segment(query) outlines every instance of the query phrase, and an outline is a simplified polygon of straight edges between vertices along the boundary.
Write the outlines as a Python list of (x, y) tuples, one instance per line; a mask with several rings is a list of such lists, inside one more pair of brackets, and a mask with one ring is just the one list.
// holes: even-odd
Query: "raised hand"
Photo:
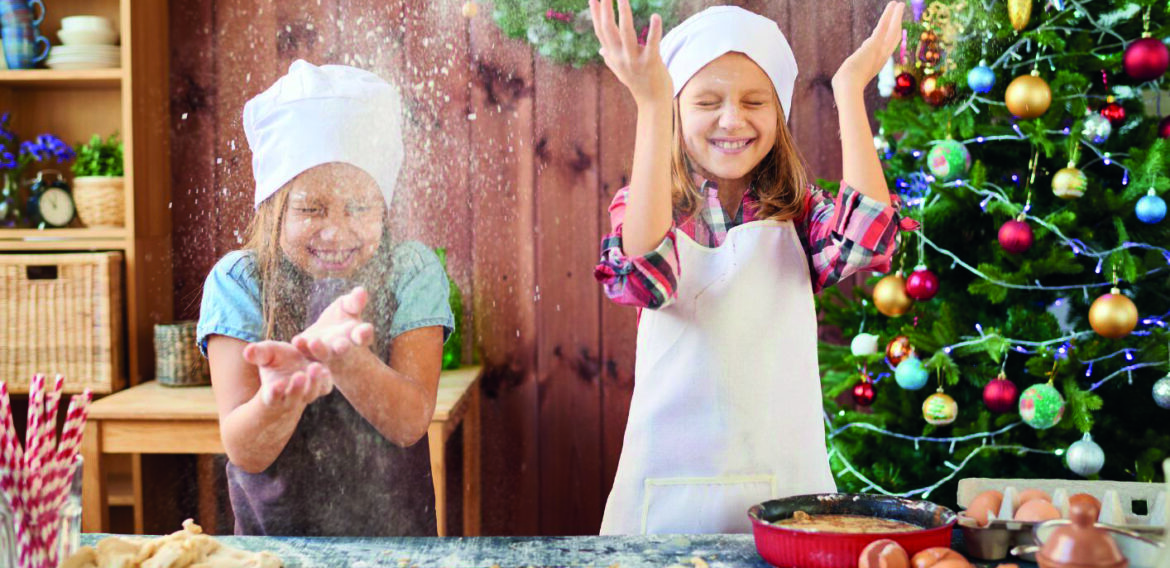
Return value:
[(870, 35), (859, 48), (844, 61), (832, 79), (833, 89), (854, 89), (860, 91), (876, 76), (900, 42), (902, 33), (902, 20), (905, 6), (904, 2), (889, 2), (886, 7), (877, 25)]
[(368, 301), (368, 294), (364, 288), (358, 287), (352, 291), (334, 300), (321, 314), (311, 326), (293, 338), (292, 345), (305, 357), (328, 365), (341, 359), (355, 347), (365, 348), (372, 344), (374, 336), (374, 326), (362, 320), (361, 315)]
[(589, 7), (595, 33), (601, 45), (600, 53), (606, 65), (629, 90), (638, 103), (673, 99), (673, 83), (659, 52), (663, 26), (661, 16), (652, 15), (646, 45), (640, 45), (634, 26), (632, 11), (629, 0), (617, 0), (620, 19), (615, 20), (613, 0), (589, 0)]
[(261, 384), (260, 392), (261, 401), (270, 408), (287, 410), (306, 405), (331, 392), (333, 387), (332, 376), (329, 370), (320, 363), (310, 361), (299, 351), (289, 343), (276, 341), (264, 341), (250, 344), (244, 348), (243, 355), (245, 361), (258, 367)]

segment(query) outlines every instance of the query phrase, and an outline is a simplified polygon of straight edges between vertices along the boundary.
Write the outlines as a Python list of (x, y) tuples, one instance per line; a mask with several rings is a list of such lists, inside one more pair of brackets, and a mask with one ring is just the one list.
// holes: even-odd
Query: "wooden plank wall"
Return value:
[[(606, 205), (628, 180), (635, 109), (625, 89), (601, 66), (573, 69), (546, 62), (522, 42), (502, 38), (485, 1), (474, 19), (461, 17), (462, 0), (325, 0), (297, 5), (271, 0), (214, 0), (201, 3), (172, 3), (171, 22), (175, 310), (178, 318), (196, 318), (203, 279), (216, 260), (240, 244), (251, 212), (252, 176), (240, 117), (244, 102), (271, 84), (298, 57), (317, 63), (345, 63), (373, 70), (397, 84), (408, 101), (407, 160), (395, 198), (396, 235), (448, 248), (452, 276), (463, 292), (469, 316), (467, 357), (484, 363), (483, 528), (487, 535), (596, 534), (617, 463), (633, 384), (635, 312), (605, 302), (591, 274), (601, 236), (609, 227)], [(885, 3), (880, 0), (816, 3), (783, 0), (731, 1), (777, 20), (801, 63), (791, 124), (813, 175), (835, 180), (841, 173), (838, 128), (829, 81), (837, 66), (869, 33)], [(682, 0), (683, 14), (726, 2)], [(871, 87), (870, 108), (879, 102)]]

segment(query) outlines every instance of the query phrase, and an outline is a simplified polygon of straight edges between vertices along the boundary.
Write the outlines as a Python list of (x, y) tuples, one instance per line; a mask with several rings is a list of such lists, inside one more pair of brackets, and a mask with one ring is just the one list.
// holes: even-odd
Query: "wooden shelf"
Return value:
[(64, 228), (62, 229), (0, 229), (0, 251), (84, 250), (125, 250), (129, 242), (127, 230), (123, 228)]
[(122, 68), (109, 68), (105, 69), (71, 70), (36, 69), (28, 70), (0, 70), (0, 86), (15, 87), (58, 87), (67, 88), (104, 87), (117, 87), (121, 85), (124, 74)]

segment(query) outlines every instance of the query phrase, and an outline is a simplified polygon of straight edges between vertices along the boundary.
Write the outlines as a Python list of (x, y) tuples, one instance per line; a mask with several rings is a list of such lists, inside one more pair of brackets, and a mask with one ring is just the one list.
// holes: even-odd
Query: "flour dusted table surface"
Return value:
[[(216, 537), (226, 544), (252, 551), (269, 551), (280, 556), (288, 568), (321, 567), (467, 568), (561, 566), (607, 568), (664, 567), (675, 565), (690, 568), (701, 568), (705, 562), (710, 568), (729, 567), (768, 568), (768, 564), (758, 555), (751, 535), (669, 535), (665, 536), (620, 536), (425, 538), (291, 538), (269, 537)], [(104, 535), (83, 534), (82, 545), (92, 545)], [(981, 568), (993, 568), (997, 562), (974, 564)], [(1036, 568), (1035, 564), (1019, 562), (1019, 568)], [(961, 534), (955, 530), (955, 547), (961, 543)]]
[[(143, 532), (143, 481), (138, 457), (142, 454), (223, 454), (218, 421), (218, 413), (211, 387), (166, 387), (150, 381), (97, 400), (90, 407), (82, 451), (85, 460), (83, 492), (83, 530), (87, 532), (105, 532), (109, 530), (108, 503), (108, 481), (100, 456), (106, 454), (129, 454), (133, 456), (129, 491), (132, 495), (136, 532)], [(480, 397), (478, 383), (481, 367), (465, 367), (441, 373), (436, 408), (428, 433), (433, 474), (436, 490), (436, 510), (440, 535), (446, 530), (446, 444), (458, 426), (463, 425), (463, 533), (472, 536), (480, 534)], [(210, 527), (215, 513), (213, 504), (200, 503), (199, 522)], [(212, 476), (202, 470), (199, 476), (201, 496), (213, 494)]]

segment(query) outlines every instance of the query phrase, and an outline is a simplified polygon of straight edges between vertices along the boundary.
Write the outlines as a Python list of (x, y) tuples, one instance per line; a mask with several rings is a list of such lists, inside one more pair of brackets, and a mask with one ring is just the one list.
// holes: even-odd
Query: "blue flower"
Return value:
[(70, 146), (55, 136), (43, 133), (34, 140), (22, 142), (20, 146), (20, 152), (22, 156), (28, 156), (37, 161), (44, 161), (52, 159), (62, 163), (75, 158), (75, 153)]
[(24, 156), (30, 156), (35, 160), (44, 160), (43, 154), (44, 150), (41, 145), (35, 141), (29, 140), (21, 143), (20, 146), (20, 154)]

